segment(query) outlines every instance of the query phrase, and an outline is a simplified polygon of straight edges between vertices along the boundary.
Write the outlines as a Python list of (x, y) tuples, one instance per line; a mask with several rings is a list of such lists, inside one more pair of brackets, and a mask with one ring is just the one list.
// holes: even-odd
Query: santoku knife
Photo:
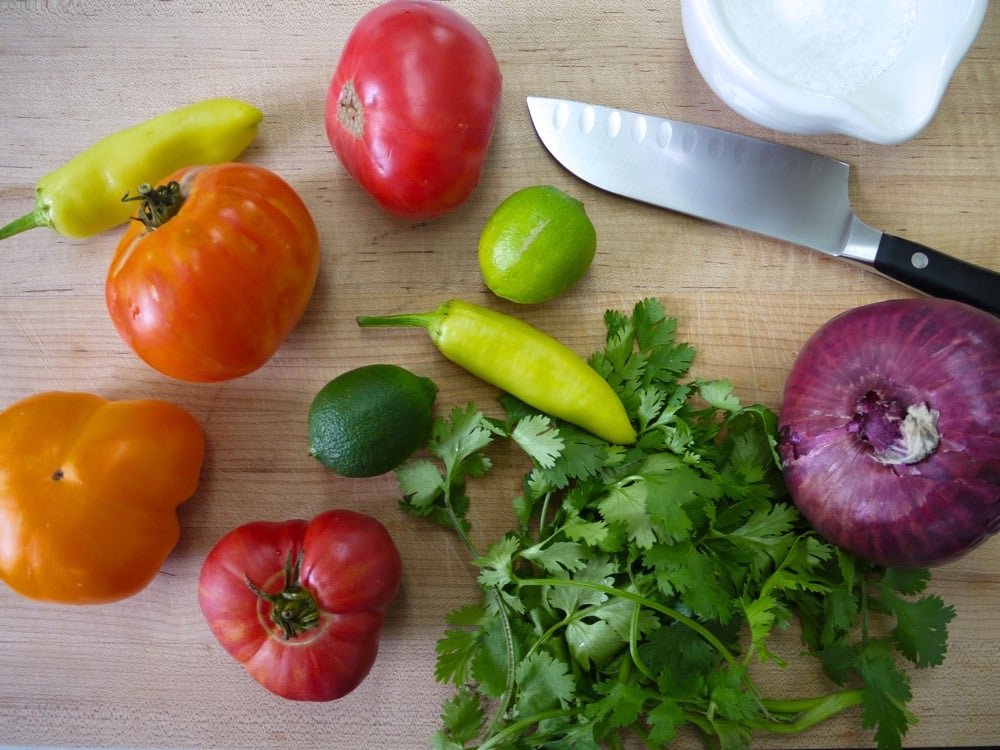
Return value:
[(580, 179), (609, 192), (718, 223), (744, 229), (862, 263), (903, 284), (933, 296), (957, 299), (1000, 316), (1000, 274), (919, 244), (869, 227), (856, 217), (850, 204), (848, 185), (849, 164), (803, 150), (708, 127), (596, 105), (550, 98), (528, 97), (527, 102), (532, 122), (542, 142), (556, 160)]

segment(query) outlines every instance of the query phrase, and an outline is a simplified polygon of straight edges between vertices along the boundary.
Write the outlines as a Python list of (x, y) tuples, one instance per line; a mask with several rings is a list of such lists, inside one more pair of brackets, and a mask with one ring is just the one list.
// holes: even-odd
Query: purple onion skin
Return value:
[[(805, 517), (825, 539), (877, 565), (903, 567), (930, 567), (957, 559), (1000, 530), (1000, 318), (955, 301), (922, 297), (879, 302), (846, 311), (824, 324), (808, 341), (794, 363), (786, 383), (779, 419), (779, 449), (789, 493)], [(899, 438), (900, 416), (921, 403), (937, 413), (938, 443), (927, 456), (912, 463), (882, 464), (874, 457)]]

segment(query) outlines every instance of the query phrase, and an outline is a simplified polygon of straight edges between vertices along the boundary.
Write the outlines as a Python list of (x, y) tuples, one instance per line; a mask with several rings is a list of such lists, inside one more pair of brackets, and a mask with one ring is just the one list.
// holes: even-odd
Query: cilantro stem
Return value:
[(757, 728), (780, 734), (797, 734), (847, 709), (862, 704), (863, 688), (839, 691), (823, 697), (799, 700), (762, 700), (762, 706), (772, 714), (791, 714), (795, 717), (788, 721), (766, 720), (750, 720), (749, 724)]
[(489, 750), (495, 747), (503, 747), (506, 740), (511, 737), (519, 737), (521, 732), (548, 719), (554, 719), (574, 715), (574, 709), (553, 709), (522, 718), (509, 724), (491, 736), (478, 746), (478, 750)]
[(651, 600), (637, 593), (589, 581), (557, 578), (520, 578), (514, 575), (513, 582), (520, 586), (568, 586), (588, 589), (614, 597), (621, 597), (658, 612), (692, 629), (714, 648), (733, 667), (741, 667), (740, 662), (725, 644), (709, 630), (693, 619), (672, 608)]
[[(514, 637), (508, 613), (498, 589), (489, 587), (489, 593), (492, 597), (503, 628), (506, 660), (506, 670), (504, 695), (488, 725), (490, 734), (501, 721), (513, 695), (516, 681), (515, 668), (515, 652)], [(455, 475), (461, 473), (457, 463), (446, 462), (447, 470), (443, 491), (443, 503), (452, 527), (474, 559), (478, 559), (480, 554), (462, 524), (452, 502), (452, 489), (458, 480)]]
[(459, 537), (474, 559), (478, 559), (480, 555), (477, 549), (464, 529), (453, 507), (450, 495), (450, 482), (444, 493), (444, 506), (453, 529)]
[(549, 502), (552, 496), (551, 492), (544, 493), (545, 494), (539, 515), (538, 528), (539, 532), (543, 532), (546, 528), (548, 523), (547, 519)]
[(515, 653), (514, 638), (508, 612), (497, 589), (489, 589), (493, 597), (497, 611), (500, 617), (504, 635), (504, 645), (507, 664), (506, 664), (505, 687), (503, 697), (496, 709), (489, 723), (489, 732), (492, 733), (494, 729), (502, 720), (507, 711), (514, 694), (516, 677), (515, 672)]
[(531, 655), (557, 632), (566, 628), (575, 621), (582, 619), (590, 613), (581, 611), (577, 611), (567, 615), (567, 616), (552, 625), (533, 642), (531, 646), (525, 654), (526, 657)]
[[(757, 595), (758, 600), (762, 600), (769, 596), (779, 580), (781, 575), (791, 563), (793, 559), (793, 555), (797, 554), (799, 546), (804, 543), (805, 535), (798, 535), (788, 549), (780, 563), (776, 565), (774, 569), (762, 585)], [(756, 644), (752, 643), (744, 658), (744, 666), (749, 666), (759, 648)]]
[(656, 683), (656, 677), (649, 669), (642, 660), (638, 652), (639, 630), (639, 618), (641, 611), (641, 606), (637, 603), (635, 603), (630, 621), (629, 638), (629, 652), (632, 661), (640, 672), (652, 683)]
[(860, 594), (861, 598), (860, 605), (860, 610), (861, 644), (867, 644), (869, 640), (869, 590), (867, 578), (862, 577), (860, 581)]

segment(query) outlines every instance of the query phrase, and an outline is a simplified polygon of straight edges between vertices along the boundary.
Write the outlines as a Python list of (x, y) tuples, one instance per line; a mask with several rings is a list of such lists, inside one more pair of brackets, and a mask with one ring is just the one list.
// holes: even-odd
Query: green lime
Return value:
[(596, 247), (596, 232), (581, 202), (556, 188), (548, 186), (532, 186), (515, 192), (499, 205), (487, 222), (481, 235), (478, 248), (479, 263), (485, 284), (495, 295), (514, 302), (527, 304), (547, 301), (567, 291), (586, 274), (594, 258)]
[(418, 376), (399, 366), (375, 363), (345, 372), (327, 383), (316, 395), (308, 412), (309, 453), (330, 469), (345, 477), (369, 477), (381, 474), (396, 468), (419, 448), (426, 444), (432, 424), (432, 408), (437, 392), (436, 386), (430, 379)]

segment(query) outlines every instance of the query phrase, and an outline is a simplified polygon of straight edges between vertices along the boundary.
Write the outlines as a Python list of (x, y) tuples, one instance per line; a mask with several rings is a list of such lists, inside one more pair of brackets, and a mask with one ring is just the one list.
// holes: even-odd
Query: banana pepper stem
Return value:
[(314, 595), (300, 583), (299, 579), (302, 556), (301, 552), (294, 562), (291, 552), (285, 564), (285, 581), (282, 589), (272, 594), (265, 592), (245, 577), (246, 584), (257, 596), (271, 605), (270, 620), (281, 629), (286, 641), (295, 638), (316, 626), (320, 618), (319, 608)]
[(44, 227), (51, 227), (51, 223), (48, 210), (44, 205), (39, 204), (29, 213), (19, 218), (14, 220), (0, 228), (0, 240), (10, 237), (33, 228)]
[(439, 317), (434, 311), (424, 313), (409, 313), (380, 316), (359, 316), (355, 319), (361, 327), (418, 327), (428, 329)]

